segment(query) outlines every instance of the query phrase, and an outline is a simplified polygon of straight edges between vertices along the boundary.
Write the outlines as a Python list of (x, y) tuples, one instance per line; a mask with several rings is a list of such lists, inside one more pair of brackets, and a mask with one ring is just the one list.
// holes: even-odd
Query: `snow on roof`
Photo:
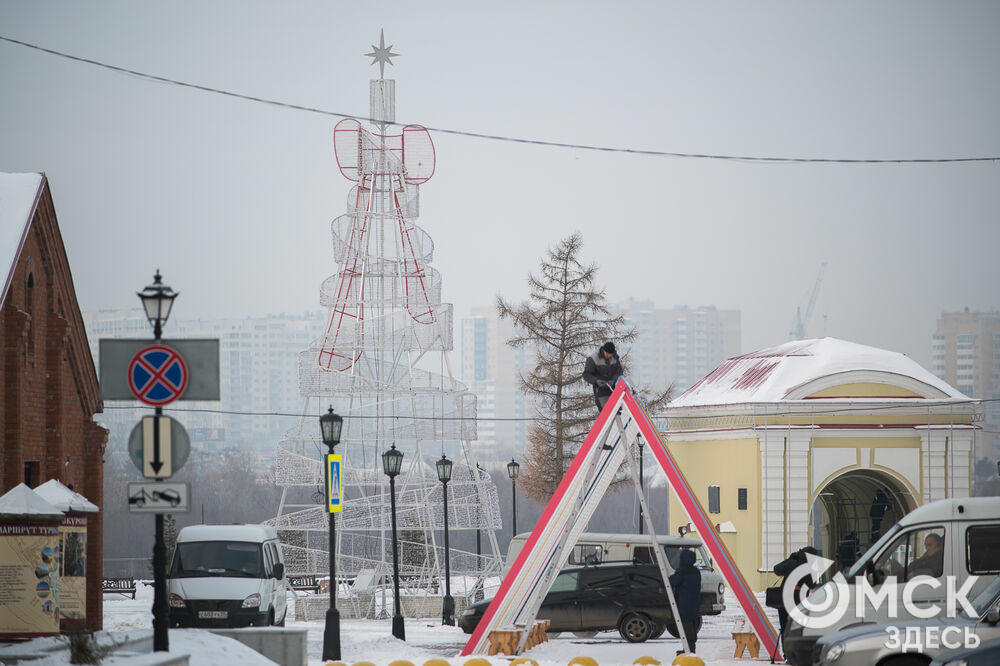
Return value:
[(43, 177), (41, 173), (0, 173), (0, 281), (0, 306), (4, 302), (12, 272), (32, 214)]
[(74, 491), (55, 479), (51, 479), (36, 488), (35, 492), (53, 506), (63, 511), (88, 512), (98, 512), (99, 508), (82, 495)]
[[(789, 395), (797, 389), (822, 378), (843, 373), (857, 372), (878, 373), (883, 376), (895, 375), (903, 386), (917, 385), (924, 389), (919, 394), (928, 397), (965, 398), (962, 394), (903, 354), (832, 338), (793, 341), (729, 359), (671, 403), (670, 407), (682, 407), (790, 400)], [(844, 383), (866, 380), (852, 379)]]
[(0, 498), (0, 515), (22, 516), (27, 515), (39, 516), (62, 517), (65, 513), (49, 503), (38, 494), (23, 483), (20, 483)]

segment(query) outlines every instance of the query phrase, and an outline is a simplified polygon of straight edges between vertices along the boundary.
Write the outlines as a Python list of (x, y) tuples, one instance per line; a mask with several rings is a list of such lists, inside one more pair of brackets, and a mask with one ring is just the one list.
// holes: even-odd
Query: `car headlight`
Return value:
[(845, 650), (845, 646), (843, 642), (839, 642), (827, 649), (825, 661), (831, 663), (837, 661), (843, 654)]
[(960, 658), (955, 660), (949, 661), (944, 664), (944, 666), (968, 666), (968, 662), (965, 658)]
[(723, 596), (725, 592), (725, 584), (720, 582), (718, 586), (718, 592), (719, 596)]
[(242, 608), (259, 608), (261, 603), (261, 596), (255, 593), (251, 595), (244, 599), (242, 603)]
[(185, 608), (185, 602), (183, 598), (176, 594), (172, 593), (168, 595), (168, 605), (173, 608)]

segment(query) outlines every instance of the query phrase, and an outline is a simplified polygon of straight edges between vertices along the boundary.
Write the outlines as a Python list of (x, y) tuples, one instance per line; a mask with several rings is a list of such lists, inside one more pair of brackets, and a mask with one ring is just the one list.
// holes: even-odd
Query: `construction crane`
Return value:
[(811, 293), (804, 317), (801, 314), (801, 307), (797, 306), (794, 320), (789, 334), (792, 339), (800, 340), (804, 338), (805, 327), (812, 315), (825, 272), (827, 263), (823, 262), (821, 265)]

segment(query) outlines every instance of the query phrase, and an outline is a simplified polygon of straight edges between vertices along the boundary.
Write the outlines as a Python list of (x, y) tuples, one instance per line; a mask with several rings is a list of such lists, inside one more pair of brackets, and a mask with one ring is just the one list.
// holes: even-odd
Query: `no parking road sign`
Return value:
[(158, 406), (170, 403), (179, 398), (185, 391), (189, 377), (186, 362), (176, 350), (162, 345), (151, 345), (140, 350), (133, 357), (128, 368), (128, 379), (130, 390), (137, 399), (149, 405)]
[(219, 341), (215, 339), (192, 339), (151, 341), (135, 339), (101, 339), (100, 344), (100, 369), (101, 397), (105, 400), (140, 400), (150, 406), (161, 406), (177, 400), (219, 400)]

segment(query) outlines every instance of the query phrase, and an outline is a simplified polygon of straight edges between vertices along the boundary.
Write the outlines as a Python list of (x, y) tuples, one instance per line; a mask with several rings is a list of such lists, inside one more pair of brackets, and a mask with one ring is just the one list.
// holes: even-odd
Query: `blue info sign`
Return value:
[(335, 513), (341, 512), (343, 483), (342, 474), (342, 459), (340, 454), (328, 454), (327, 459), (327, 496), (328, 512)]

